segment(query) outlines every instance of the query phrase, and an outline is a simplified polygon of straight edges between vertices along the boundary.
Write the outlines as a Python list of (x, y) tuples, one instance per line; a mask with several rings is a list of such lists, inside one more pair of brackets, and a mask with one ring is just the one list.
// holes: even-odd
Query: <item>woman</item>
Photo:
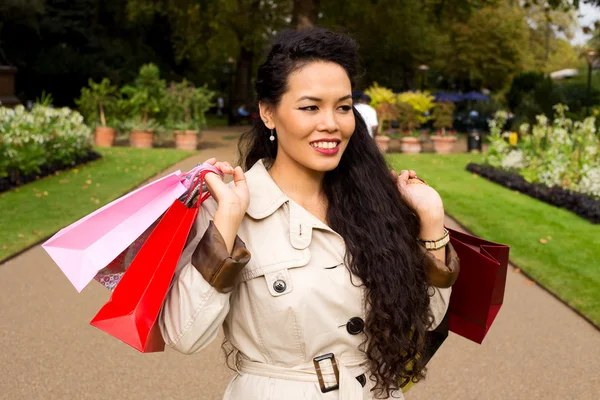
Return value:
[[(212, 196), (203, 206), (180, 262), (181, 269), (167, 297), (160, 318), (160, 328), (167, 344), (183, 353), (192, 354), (209, 345), (222, 325), (238, 373), (227, 387), (224, 399), (342, 399), (403, 398), (399, 387), (422, 376), (425, 333), (437, 326), (446, 311), (451, 286), (458, 272), (458, 261), (446, 238), (443, 224), (444, 212), (440, 195), (417, 179), (413, 170), (390, 174), (360, 115), (353, 109), (351, 95), (357, 70), (357, 46), (349, 37), (318, 29), (282, 33), (259, 71), (256, 86), (261, 117), (240, 142), (242, 169), (213, 159), (208, 161), (234, 177), (232, 185), (225, 185), (215, 174), (205, 177)], [(430, 241), (428, 252), (419, 240)]]

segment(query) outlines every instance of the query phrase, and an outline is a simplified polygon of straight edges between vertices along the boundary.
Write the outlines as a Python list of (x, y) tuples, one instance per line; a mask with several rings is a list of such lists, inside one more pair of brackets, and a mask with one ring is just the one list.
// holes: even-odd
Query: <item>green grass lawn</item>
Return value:
[(149, 178), (181, 160), (193, 154), (192, 152), (164, 149), (138, 149), (123, 147), (95, 149), (104, 157), (100, 160), (49, 176), (0, 195), (0, 261), (50, 235), (100, 207), (130, 191)]
[[(545, 287), (600, 325), (600, 225), (595, 225), (569, 212), (508, 189), (465, 171), (465, 166), (470, 162), (481, 162), (482, 156), (465, 154), (444, 156), (429, 154), (409, 155), (389, 155), (389, 162), (396, 169), (415, 169), (417, 174), (437, 189), (444, 201), (446, 211), (477, 235), (489, 240), (511, 245), (511, 260)], [(542, 244), (540, 239), (545, 239), (548, 243)]]

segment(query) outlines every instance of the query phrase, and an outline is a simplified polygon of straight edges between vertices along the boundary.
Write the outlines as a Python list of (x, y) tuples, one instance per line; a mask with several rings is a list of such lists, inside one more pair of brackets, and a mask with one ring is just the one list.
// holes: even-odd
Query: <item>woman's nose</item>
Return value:
[(322, 119), (319, 125), (316, 129), (324, 131), (332, 132), (337, 130), (337, 123), (334, 112), (329, 111), (327, 112), (322, 113)]

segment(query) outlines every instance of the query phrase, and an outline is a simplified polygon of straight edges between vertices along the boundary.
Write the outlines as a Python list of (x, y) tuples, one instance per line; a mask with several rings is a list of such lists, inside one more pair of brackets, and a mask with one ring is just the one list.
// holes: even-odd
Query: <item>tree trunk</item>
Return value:
[(233, 92), (231, 95), (230, 108), (230, 113), (234, 113), (240, 105), (250, 105), (253, 99), (252, 87), (251, 83), (252, 77), (252, 69), (254, 57), (254, 52), (245, 48), (244, 46), (240, 46), (240, 50), (237, 63), (237, 69), (234, 81)]
[(320, 0), (293, 0), (293, 5), (291, 25), (292, 29), (301, 29), (313, 27), (317, 25), (318, 17), (318, 13), (320, 5)]

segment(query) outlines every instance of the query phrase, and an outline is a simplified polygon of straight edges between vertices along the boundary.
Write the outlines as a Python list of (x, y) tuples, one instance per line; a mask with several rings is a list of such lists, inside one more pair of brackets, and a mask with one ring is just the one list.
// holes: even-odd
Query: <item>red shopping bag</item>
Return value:
[(449, 305), (449, 330), (466, 338), (478, 343), (482, 342), (496, 317), (503, 303), (506, 281), (510, 246), (492, 242), (450, 229), (449, 228), (451, 242), (460, 259), (460, 273), (453, 287)]
[[(179, 200), (175, 200), (148, 238), (114, 290), (110, 299), (99, 311), (90, 324), (144, 353), (163, 351), (165, 344), (157, 323), (158, 316), (189, 234), (198, 213), (200, 204), (210, 195), (205, 192), (191, 209)], [(204, 176), (213, 171), (204, 171), (196, 184), (202, 185)]]

